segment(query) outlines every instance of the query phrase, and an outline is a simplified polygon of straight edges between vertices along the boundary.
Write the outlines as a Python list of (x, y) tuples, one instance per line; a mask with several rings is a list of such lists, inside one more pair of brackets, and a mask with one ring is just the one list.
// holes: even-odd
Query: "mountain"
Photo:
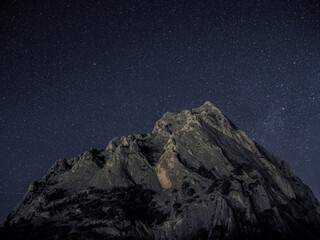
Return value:
[(287, 163), (269, 153), (226, 118), (220, 110), (208, 101), (201, 107), (176, 113), (166, 113), (156, 123), (152, 133), (131, 135), (113, 139), (104, 150), (93, 149), (72, 159), (61, 159), (55, 163), (41, 181), (32, 183), (21, 201), (7, 218), (0, 232), (1, 239), (259, 239), (263, 240), (272, 239), (307, 239), (311, 240), (320, 239), (320, 205), (312, 192), (291, 170)]

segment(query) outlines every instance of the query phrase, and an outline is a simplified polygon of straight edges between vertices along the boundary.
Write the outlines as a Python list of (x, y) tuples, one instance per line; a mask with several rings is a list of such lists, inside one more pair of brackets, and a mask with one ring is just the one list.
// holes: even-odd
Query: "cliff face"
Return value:
[(239, 130), (209, 101), (202, 106), (192, 110), (185, 110), (179, 113), (167, 113), (156, 123), (152, 133), (132, 135), (113, 139), (104, 150), (91, 150), (72, 159), (63, 159), (56, 162), (41, 181), (32, 183), (24, 197), (7, 219), (1, 233), (2, 238), (47, 239), (271, 239), (320, 239), (320, 210), (319, 203), (309, 188), (294, 175), (287, 163), (270, 154), (246, 135), (243, 131)]

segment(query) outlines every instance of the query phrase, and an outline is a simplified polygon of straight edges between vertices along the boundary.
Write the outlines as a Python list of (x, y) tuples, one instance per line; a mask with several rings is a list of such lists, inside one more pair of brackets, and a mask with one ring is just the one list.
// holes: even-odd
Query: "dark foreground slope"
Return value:
[(286, 163), (271, 155), (257, 144), (250, 140), (244, 132), (238, 129), (211, 103), (207, 102), (197, 109), (183, 111), (179, 113), (166, 113), (156, 124), (151, 134), (138, 134), (112, 140), (105, 150), (92, 150), (69, 160), (64, 159), (57, 161), (41, 181), (32, 183), (24, 197), (6, 220), (0, 234), (0, 239), (274, 239), (320, 239), (320, 210), (319, 203), (309, 188), (294, 175)]

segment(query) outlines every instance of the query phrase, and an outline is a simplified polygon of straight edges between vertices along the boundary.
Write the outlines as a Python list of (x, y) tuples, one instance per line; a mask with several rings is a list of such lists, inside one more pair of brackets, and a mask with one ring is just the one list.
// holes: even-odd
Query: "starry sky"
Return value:
[(250, 137), (290, 164), (296, 174), (312, 189), (316, 196), (320, 197), (320, 1), (304, 0), (234, 0), (192, 1), (110, 0), (106, 1), (58, 0), (25, 1), (21, 0), (5, 0), (0, 3), (0, 160), (0, 221), (10, 212), (21, 198), (32, 181), (40, 180), (57, 159), (73, 157), (92, 148), (104, 148), (113, 137), (119, 137), (133, 133), (151, 132), (156, 121), (167, 111), (177, 111), (198, 107), (208, 100), (220, 108), (239, 128), (244, 130)]

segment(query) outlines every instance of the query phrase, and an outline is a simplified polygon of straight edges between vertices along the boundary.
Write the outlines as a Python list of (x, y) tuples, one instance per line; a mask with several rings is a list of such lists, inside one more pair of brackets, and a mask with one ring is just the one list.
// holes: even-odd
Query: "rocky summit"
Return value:
[(55, 163), (41, 181), (32, 183), (24, 197), (5, 221), (0, 231), (0, 239), (230, 239), (288, 239), (292, 240), (303, 239), (313, 240), (320, 239), (320, 205), (312, 192), (291, 170), (287, 163), (272, 155), (235, 126), (220, 110), (208, 101), (201, 107), (176, 113), (165, 113), (155, 126), (151, 133), (131, 135), (113, 139), (104, 150), (93, 149), (74, 158), (60, 160)]

